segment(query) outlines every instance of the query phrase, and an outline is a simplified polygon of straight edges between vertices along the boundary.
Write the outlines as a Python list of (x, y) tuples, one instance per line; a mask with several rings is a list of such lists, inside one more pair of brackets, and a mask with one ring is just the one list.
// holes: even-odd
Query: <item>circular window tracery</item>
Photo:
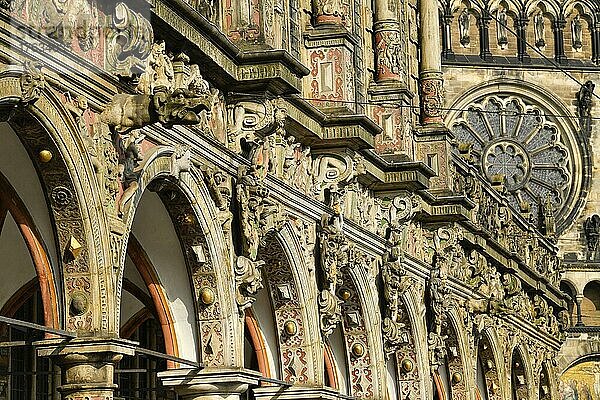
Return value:
[(569, 210), (565, 210), (574, 197), (573, 189), (574, 185), (572, 171), (576, 162), (572, 151), (573, 145), (567, 136), (556, 123), (549, 120), (537, 106), (525, 102), (521, 97), (490, 95), (473, 103), (449, 125), (459, 144), (472, 144), (472, 153), (474, 162), (491, 182), (495, 175), (503, 175), (509, 201), (515, 209), (519, 209), (521, 205), (527, 203), (531, 206), (533, 217), (537, 221), (540, 203), (547, 203), (548, 198), (553, 205), (557, 223), (563, 222)]

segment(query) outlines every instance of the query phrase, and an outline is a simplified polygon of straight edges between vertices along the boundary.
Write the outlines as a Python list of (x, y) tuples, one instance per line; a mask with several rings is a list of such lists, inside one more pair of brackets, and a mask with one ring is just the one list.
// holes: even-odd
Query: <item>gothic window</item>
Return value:
[(472, 145), (472, 161), (490, 181), (497, 180), (502, 175), (509, 200), (516, 211), (527, 204), (531, 207), (533, 218), (538, 219), (539, 204), (546, 204), (549, 199), (553, 206), (555, 215), (563, 208), (571, 194), (573, 182), (572, 170), (574, 162), (573, 157), (565, 141), (565, 135), (557, 124), (549, 120), (545, 112), (520, 98), (512, 96), (500, 97), (493, 94), (473, 103), (451, 125), (451, 129), (459, 143)]

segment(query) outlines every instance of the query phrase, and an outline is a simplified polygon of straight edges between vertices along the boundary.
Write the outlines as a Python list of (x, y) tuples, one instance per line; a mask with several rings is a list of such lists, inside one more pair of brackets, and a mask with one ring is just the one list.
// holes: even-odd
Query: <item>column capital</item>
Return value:
[(163, 386), (173, 388), (183, 400), (238, 400), (244, 392), (246, 392), (251, 385), (258, 385), (260, 378), (263, 376), (258, 372), (241, 368), (211, 368), (200, 369), (173, 369), (158, 373), (158, 376)]
[(109, 400), (113, 398), (113, 393), (117, 386), (113, 381), (114, 368), (124, 355), (135, 355), (136, 342), (118, 339), (88, 338), (76, 338), (71, 340), (57, 339), (44, 340), (34, 343), (37, 349), (37, 354), (41, 357), (50, 357), (61, 369), (62, 382), (58, 389), (64, 400), (87, 398), (93, 399), (100, 398)]
[(280, 386), (264, 386), (253, 389), (253, 393), (256, 400), (268, 400), (277, 398), (279, 400), (336, 400), (346, 398), (346, 396), (342, 396), (338, 391), (330, 388), (315, 388), (294, 386), (288, 387), (282, 391)]

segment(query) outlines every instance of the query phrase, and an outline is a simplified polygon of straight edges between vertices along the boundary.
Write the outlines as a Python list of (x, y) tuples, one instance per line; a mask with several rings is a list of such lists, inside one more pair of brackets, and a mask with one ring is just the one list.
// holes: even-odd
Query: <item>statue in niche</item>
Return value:
[(535, 42), (535, 46), (540, 49), (545, 47), (546, 43), (545, 42), (545, 24), (544, 17), (542, 11), (539, 11), (534, 17), (534, 22)]
[(573, 40), (573, 47), (576, 51), (580, 51), (582, 48), (582, 36), (583, 28), (580, 16), (578, 14), (572, 21), (571, 25)]
[(462, 46), (467, 47), (470, 43), (470, 32), (471, 16), (468, 10), (465, 8), (462, 12), (458, 19), (459, 27), (460, 38), (460, 42)]
[(501, 49), (505, 49), (508, 44), (508, 36), (507, 31), (508, 17), (505, 9), (502, 7), (498, 10), (497, 17), (497, 28), (498, 44)]
[(600, 236), (600, 216), (596, 214), (592, 216), (587, 218), (584, 224), (584, 232), (588, 251), (587, 256), (588, 260), (596, 259), (595, 255), (597, 250)]

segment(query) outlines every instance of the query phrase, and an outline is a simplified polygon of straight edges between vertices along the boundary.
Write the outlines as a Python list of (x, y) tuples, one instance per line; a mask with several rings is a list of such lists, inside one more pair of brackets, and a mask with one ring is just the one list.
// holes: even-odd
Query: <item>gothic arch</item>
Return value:
[[(65, 310), (60, 324), (70, 331), (87, 332), (95, 330), (107, 332), (113, 328), (109, 310), (112, 280), (107, 276), (111, 269), (108, 265), (107, 249), (108, 227), (97, 204), (101, 204), (100, 197), (90, 158), (86, 156), (85, 140), (81, 131), (64, 105), (64, 101), (58, 97), (48, 84), (39, 93), (39, 98), (26, 105), (22, 103), (21, 75), (30, 73), (25, 67), (7, 66), (0, 73), (0, 83), (3, 89), (0, 99), (0, 114), (13, 128), (26, 149), (39, 175), (41, 184), (46, 194), (49, 210), (57, 239), (57, 251), (60, 256), (72, 243), (81, 246), (76, 257), (60, 257), (57, 267), (63, 275), (57, 287), (66, 289), (56, 303)], [(83, 297), (87, 306), (74, 314), (66, 312), (73, 296)], [(42, 162), (39, 153), (42, 149), (49, 151), (53, 157), (47, 162)]]
[(188, 172), (180, 172), (175, 165), (179, 154), (175, 148), (170, 146), (157, 146), (148, 150), (141, 168), (138, 183), (139, 187), (130, 200), (123, 217), (124, 228), (123, 245), (120, 250), (117, 301), (119, 302), (127, 249), (125, 245), (131, 232), (136, 211), (145, 190), (149, 188), (157, 192), (170, 216), (179, 239), (188, 269), (190, 284), (193, 288), (192, 293), (197, 310), (188, 310), (193, 312), (197, 321), (199, 338), (193, 340), (200, 346), (200, 356), (202, 363), (208, 366), (242, 366), (243, 332), (243, 321), (238, 312), (232, 283), (234, 279), (230, 259), (229, 247), (220, 224), (215, 205), (203, 180), (203, 175), (198, 169), (191, 167)]
[[(450, 112), (446, 116), (445, 122), (455, 134), (458, 141), (473, 142), (474, 158), (479, 150), (482, 158), (474, 161), (486, 174), (487, 168), (481, 165), (494, 146), (505, 146), (507, 141), (511, 143), (515, 142), (517, 151), (525, 161), (521, 165), (524, 172), (519, 175), (520, 179), (511, 187), (507, 187), (510, 193), (509, 200), (513, 202), (529, 189), (534, 195), (526, 193), (525, 199), (531, 203), (533, 214), (537, 210), (539, 201), (530, 198), (546, 195), (551, 199), (555, 208), (556, 229), (558, 234), (566, 230), (573, 224), (584, 203), (583, 193), (588, 191), (591, 181), (591, 161), (588, 141), (582, 137), (574, 118), (552, 118), (552, 115), (573, 115), (568, 106), (561, 101), (549, 91), (532, 83), (511, 79), (497, 79), (470, 88), (453, 101)], [(556, 168), (550, 171), (561, 183), (560, 188), (543, 189), (537, 194), (528, 187), (535, 181), (536, 188), (547, 187), (538, 167), (544, 163), (556, 164)], [(491, 123), (483, 119), (495, 114), (484, 112), (479, 116), (479, 110), (491, 110), (494, 109), (514, 109), (519, 112), (508, 123), (500, 119)], [(471, 125), (489, 126), (487, 133), (493, 136), (482, 145), (467, 132), (476, 130)], [(516, 136), (511, 136), (504, 142), (496, 131), (495, 126), (507, 126), (511, 127), (501, 129), (514, 130)], [(532, 130), (527, 137), (528, 142), (522, 142), (531, 126), (538, 120), (545, 126), (536, 133)], [(546, 139), (552, 145), (547, 152), (540, 152), (535, 146)], [(574, 94), (579, 88), (574, 88)]]

